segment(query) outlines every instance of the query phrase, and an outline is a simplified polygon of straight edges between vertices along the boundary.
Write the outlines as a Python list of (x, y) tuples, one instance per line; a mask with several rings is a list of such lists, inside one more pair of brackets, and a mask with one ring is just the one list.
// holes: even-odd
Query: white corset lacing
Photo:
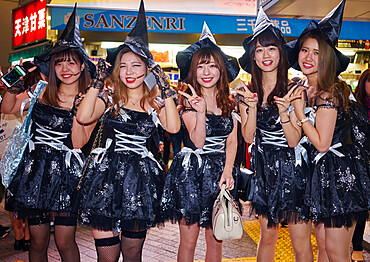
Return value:
[(40, 145), (46, 145), (58, 150), (62, 151), (66, 151), (65, 162), (67, 167), (70, 167), (70, 161), (72, 154), (76, 157), (82, 167), (84, 163), (80, 155), (83, 152), (79, 149), (71, 149), (65, 145), (64, 146), (63, 140), (66, 139), (69, 133), (60, 132), (52, 130), (47, 129), (38, 123), (34, 122), (37, 126), (36, 130), (36, 134), (40, 135), (35, 135), (34, 140), (30, 139), (29, 142), (29, 150), (30, 152), (35, 149), (35, 145), (39, 144)]
[[(114, 152), (130, 151), (139, 154), (143, 158), (147, 157), (151, 159), (156, 163), (157, 163), (158, 167), (162, 170), (161, 166), (150, 151), (146, 147), (146, 141), (148, 137), (127, 134), (116, 129), (114, 129), (116, 142)], [(104, 148), (100, 147), (92, 150), (91, 154), (96, 154), (95, 159), (96, 164), (101, 162), (112, 143), (112, 139), (109, 138), (106, 140), (106, 144)]]
[(188, 147), (183, 147), (181, 151), (181, 152), (184, 156), (184, 158), (182, 164), (184, 168), (185, 168), (189, 167), (191, 154), (193, 154), (197, 157), (198, 161), (198, 165), (200, 169), (202, 164), (202, 160), (201, 155), (213, 153), (225, 153), (225, 144), (227, 136), (213, 136), (211, 137), (206, 137), (205, 144), (202, 149), (198, 149), (194, 150)]

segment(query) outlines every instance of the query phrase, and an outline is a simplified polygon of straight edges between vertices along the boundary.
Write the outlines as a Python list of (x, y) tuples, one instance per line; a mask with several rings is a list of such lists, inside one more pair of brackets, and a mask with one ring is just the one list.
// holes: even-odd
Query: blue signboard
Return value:
[[(213, 34), (252, 34), (256, 21), (256, 17), (197, 14), (152, 12), (146, 12), (148, 27), (148, 32), (157, 33), (200, 33), (203, 25), (203, 21), (206, 21)], [(137, 11), (114, 10), (108, 9), (78, 8), (77, 13), (80, 20), (80, 31), (130, 32), (135, 24)], [(350, 21), (343, 21), (340, 39), (353, 40), (370, 39), (370, 22)], [(298, 37), (311, 20), (304, 19), (272, 18), (271, 20), (275, 25), (279, 27), (285, 36)], [(51, 29), (56, 30), (63, 30), (70, 14), (72, 12), (72, 8), (67, 7), (51, 6)]]

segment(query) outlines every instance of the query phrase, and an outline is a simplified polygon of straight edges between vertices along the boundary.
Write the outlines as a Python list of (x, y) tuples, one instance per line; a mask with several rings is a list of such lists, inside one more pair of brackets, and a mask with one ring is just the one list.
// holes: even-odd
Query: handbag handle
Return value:
[[(233, 220), (233, 216), (232, 203), (229, 192), (226, 189), (226, 185), (224, 184), (222, 184), (220, 195), (220, 199), (221, 203), (225, 216), (224, 215), (224, 220), (225, 230), (229, 232), (232, 231), (233, 227), (232, 220)], [(228, 203), (226, 207), (226, 199)]]
[(48, 82), (41, 80), (37, 83), (37, 84), (33, 93), (32, 94), (30, 101), (30, 103), (27, 114), (24, 120), (25, 126), (25, 131), (27, 134), (29, 127), (30, 129), (30, 125), (32, 117), (32, 112), (34, 105), (40, 94)]

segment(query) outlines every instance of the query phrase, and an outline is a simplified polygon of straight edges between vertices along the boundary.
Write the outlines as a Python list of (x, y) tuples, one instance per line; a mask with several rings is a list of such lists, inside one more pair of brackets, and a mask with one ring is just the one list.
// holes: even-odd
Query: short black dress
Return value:
[(92, 151), (93, 161), (89, 161), (82, 186), (82, 198), (80, 213), (81, 223), (103, 231), (112, 231), (116, 233), (124, 231), (138, 232), (163, 223), (160, 211), (160, 202), (164, 181), (163, 172), (158, 162), (147, 148), (149, 139), (157, 130), (156, 122), (159, 121), (155, 111), (151, 109), (149, 113), (130, 110), (120, 107), (118, 115), (114, 116), (113, 112), (109, 112), (104, 119), (102, 145)]
[(39, 217), (44, 212), (52, 211), (69, 213), (71, 210), (71, 196), (75, 189), (80, 178), (84, 159), (80, 149), (73, 149), (71, 138), (71, 133), (73, 121), (73, 115), (72, 110), (67, 110), (37, 101), (32, 112), (31, 138), (25, 150), (21, 163), (13, 180), (8, 189), (15, 195), (15, 210), (19, 218), (26, 218)]
[(268, 226), (274, 226), (284, 219), (288, 222), (307, 221), (310, 216), (307, 196), (308, 186), (310, 179), (310, 173), (308, 163), (302, 159), (300, 163), (296, 163), (295, 150), (289, 147), (284, 135), (277, 106), (267, 106), (260, 109), (257, 114), (257, 125), (254, 146), (253, 144), (251, 159), (251, 169), (255, 171), (255, 184), (252, 204), (257, 214), (266, 216), (268, 219)]
[(370, 184), (369, 180), (370, 172), (370, 160), (365, 150), (354, 143), (351, 128), (351, 116), (347, 113), (343, 111), (341, 107), (336, 107), (334, 103), (316, 100), (314, 108), (319, 109), (320, 107), (337, 108), (338, 112), (333, 138), (329, 150), (324, 153), (319, 153), (312, 145), (312, 155), (311, 159), (313, 166), (312, 182), (311, 183), (312, 191), (310, 201), (313, 220), (317, 222), (322, 222), (328, 227), (334, 227), (351, 226), (353, 221), (365, 216), (370, 208)]
[[(184, 218), (187, 225), (197, 223), (202, 227), (210, 227), (212, 224), (212, 211), (214, 202), (219, 193), (219, 182), (224, 169), (226, 157), (225, 149), (227, 136), (232, 132), (234, 125), (232, 115), (225, 117), (221, 117), (216, 115), (206, 114), (206, 139), (203, 149), (197, 149), (190, 139), (189, 135), (184, 125), (184, 146), (180, 152), (175, 156), (166, 177), (164, 190), (161, 203), (161, 207), (163, 211), (165, 219), (173, 222), (177, 222)], [(233, 173), (234, 179), (238, 174), (239, 168), (233, 167)], [(231, 192), (235, 195), (235, 189)]]

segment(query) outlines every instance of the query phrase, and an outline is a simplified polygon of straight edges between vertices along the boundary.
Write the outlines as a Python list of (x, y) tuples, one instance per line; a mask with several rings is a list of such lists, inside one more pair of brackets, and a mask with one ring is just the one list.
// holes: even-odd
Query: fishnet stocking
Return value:
[(78, 247), (75, 238), (76, 226), (55, 225), (55, 231), (54, 235), (57, 248), (62, 259), (62, 261), (68, 261), (72, 262), (76, 261), (76, 262), (80, 261), (80, 256)]
[(48, 224), (42, 224), (38, 225), (29, 225), (31, 237), (31, 244), (29, 252), (29, 258), (30, 262), (44, 262), (48, 261), (47, 252), (50, 236), (50, 225)]
[[(95, 239), (95, 243), (97, 252), (98, 260), (100, 262), (117, 262), (119, 258), (120, 254), (120, 242), (113, 244), (111, 240), (115, 239), (113, 238), (108, 238), (106, 239)], [(106, 243), (98, 243), (96, 242), (101, 242), (101, 240), (107, 240)]]

